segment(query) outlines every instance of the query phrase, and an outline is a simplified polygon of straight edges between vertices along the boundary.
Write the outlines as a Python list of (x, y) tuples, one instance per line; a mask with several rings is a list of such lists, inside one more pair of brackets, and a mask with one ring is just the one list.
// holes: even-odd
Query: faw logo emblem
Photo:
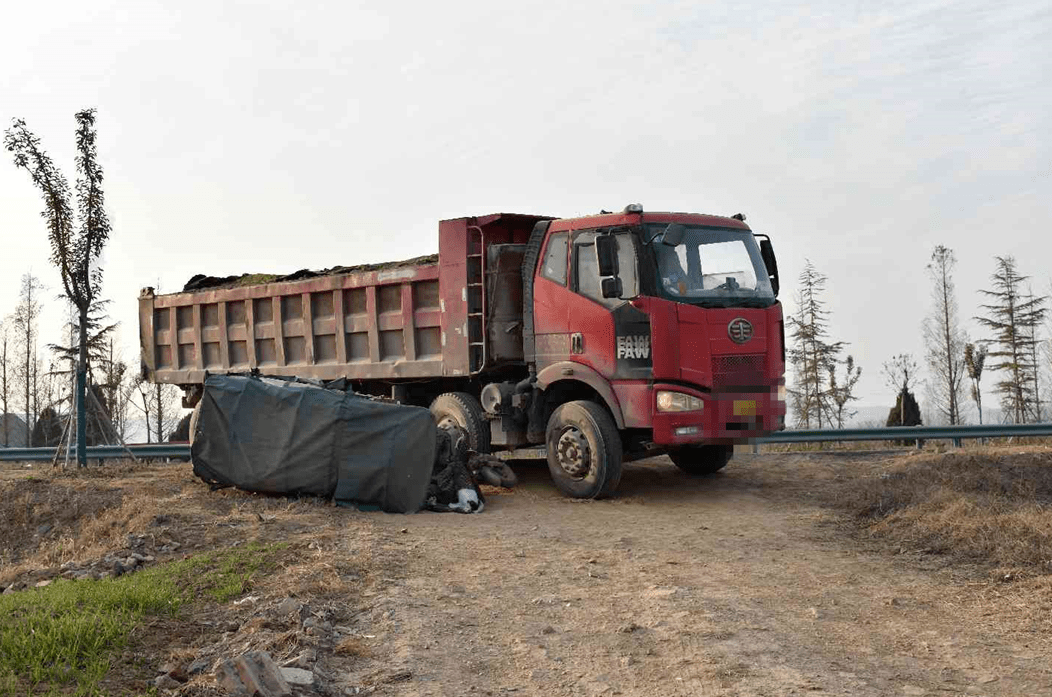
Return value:
[(650, 337), (647, 335), (635, 335), (631, 336), (617, 336), (617, 359), (645, 359), (650, 357)]
[(735, 343), (744, 344), (753, 337), (753, 328), (750, 322), (742, 318), (737, 318), (728, 323), (728, 335)]

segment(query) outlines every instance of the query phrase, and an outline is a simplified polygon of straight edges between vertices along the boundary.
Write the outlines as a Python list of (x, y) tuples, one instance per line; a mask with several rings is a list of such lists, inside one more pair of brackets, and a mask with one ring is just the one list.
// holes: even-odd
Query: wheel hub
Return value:
[(566, 429), (559, 438), (557, 449), (559, 464), (572, 478), (583, 478), (589, 471), (591, 463), (591, 456), (588, 442), (580, 430), (572, 427)]

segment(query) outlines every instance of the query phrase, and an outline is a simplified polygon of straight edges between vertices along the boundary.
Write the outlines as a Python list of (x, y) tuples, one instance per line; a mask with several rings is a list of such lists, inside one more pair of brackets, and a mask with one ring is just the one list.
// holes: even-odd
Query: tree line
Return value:
[(58, 299), (67, 311), (62, 342), (47, 344), (43, 356), (40, 345), (39, 320), (47, 287), (31, 272), (22, 276), (17, 304), (9, 314), (0, 314), (0, 444), (9, 445), (16, 438), (10, 413), (25, 419), (18, 440), (35, 447), (76, 444), (78, 465), (86, 465), (86, 445), (123, 442), (130, 436), (134, 419), (143, 418), (148, 441), (162, 441), (175, 429), (181, 418), (174, 386), (149, 384), (123, 360), (114, 343), (117, 324), (110, 321), (102, 292), (103, 272), (99, 259), (112, 231), (104, 202), (103, 171), (98, 159), (94, 109), (76, 113), (76, 180), (73, 188), (23, 120), (16, 118), (4, 134), (4, 146), (13, 156), (15, 166), (26, 171), (45, 203), (42, 212), (51, 249), (50, 261), (57, 271), (61, 290)]
[[(949, 425), (961, 424), (970, 397), (982, 422), (982, 377), (995, 372), (994, 392), (999, 396), (1002, 420), (1013, 423), (1033, 423), (1046, 419), (1041, 387), (1042, 359), (1052, 364), (1052, 346), (1040, 337), (1042, 325), (1048, 317), (1048, 296), (1034, 294), (1029, 277), (1021, 274), (1013, 256), (996, 257), (989, 289), (979, 290), (986, 302), (979, 305), (980, 312), (974, 318), (987, 335), (972, 341), (962, 328), (954, 278), (956, 257), (952, 249), (941, 245), (935, 247), (926, 268), (930, 285), (929, 311), (922, 323), (927, 379), (921, 382), (917, 362), (910, 353), (890, 357), (882, 366), (886, 385), (895, 393), (895, 405), (888, 411), (887, 426), (922, 424), (921, 410), (914, 391), (918, 384), (924, 384), (930, 415)], [(808, 259), (798, 279), (795, 314), (787, 318), (789, 329), (787, 360), (795, 378), (788, 392), (788, 409), (798, 428), (840, 428), (857, 413), (848, 406), (857, 399), (855, 388), (862, 370), (845, 350), (848, 343), (831, 338), (830, 315), (823, 298), (828, 279)]]
[[(0, 446), (22, 444), (33, 447), (54, 447), (65, 440), (75, 405), (79, 326), (75, 313), (67, 308), (62, 341), (41, 345), (39, 324), (47, 288), (34, 274), (26, 272), (21, 278), (17, 303), (12, 311), (0, 318), (0, 414), (18, 416), (22, 423), (8, 417), (0, 420)], [(156, 443), (169, 438), (177, 428), (182, 417), (177, 391), (173, 386), (149, 384), (122, 356), (116, 334), (117, 326), (102, 310), (89, 314), (86, 381), (85, 434), (88, 445), (122, 443), (133, 437)]]

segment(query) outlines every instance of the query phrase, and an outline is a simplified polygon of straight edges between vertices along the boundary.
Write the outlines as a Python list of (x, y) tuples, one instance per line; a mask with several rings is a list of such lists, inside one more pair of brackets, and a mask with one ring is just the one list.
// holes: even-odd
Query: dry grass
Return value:
[(1000, 569), (1011, 569), (1032, 574), (1052, 574), (1052, 455), (1041, 452), (986, 451), (971, 453), (924, 454), (901, 460), (880, 475), (850, 482), (839, 500), (874, 535), (907, 549), (949, 555), (958, 559)]
[(8, 569), (24, 561), (27, 555), (45, 552), (44, 557), (59, 559), (63, 556), (62, 541), (78, 534), (85, 521), (92, 521), (101, 516), (105, 516), (122, 505), (123, 493), (118, 489), (85, 485), (78, 483), (67, 484), (33, 477), (0, 483), (0, 528), (3, 532), (0, 538), (0, 568)]
[(179, 492), (180, 486), (162, 481), (148, 481), (134, 487), (120, 485), (114, 486), (97, 475), (78, 480), (61, 473), (51, 471), (38, 475), (0, 481), (0, 575), (0, 586), (29, 570), (56, 567), (68, 561), (86, 561), (123, 547), (128, 534), (143, 534), (156, 529), (158, 515), (163, 508), (170, 511), (169, 518), (175, 515), (166, 504)]

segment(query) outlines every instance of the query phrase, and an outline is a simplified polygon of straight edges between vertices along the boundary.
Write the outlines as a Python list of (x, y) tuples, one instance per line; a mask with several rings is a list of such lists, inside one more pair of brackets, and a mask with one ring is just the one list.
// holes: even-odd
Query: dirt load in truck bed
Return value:
[(287, 275), (249, 273), (220, 277), (209, 276), (202, 274), (195, 275), (184, 285), (182, 292), (188, 292), (243, 287), (263, 284), (294, 281), (319, 277), (378, 271), (415, 266), (433, 265), (438, 263), (438, 254), (429, 254), (405, 260), (348, 266), (335, 266), (327, 269), (317, 270), (303, 269)]

